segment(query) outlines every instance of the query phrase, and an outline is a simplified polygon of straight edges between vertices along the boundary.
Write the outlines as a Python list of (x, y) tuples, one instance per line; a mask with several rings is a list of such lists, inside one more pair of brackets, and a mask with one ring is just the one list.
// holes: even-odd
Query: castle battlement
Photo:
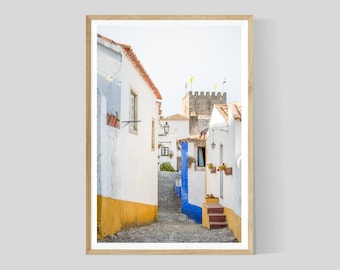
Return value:
[(197, 115), (210, 115), (212, 111), (214, 103), (215, 104), (226, 104), (227, 102), (227, 93), (225, 92), (214, 92), (194, 91), (189, 91), (185, 96), (183, 99), (183, 113), (188, 116), (193, 114), (194, 113)]
[(214, 107), (214, 104), (227, 104), (227, 92), (219, 92), (189, 91), (183, 98), (183, 114), (189, 117), (189, 135), (199, 135), (199, 131), (209, 127), (209, 123), (212, 111)]
[(188, 94), (189, 98), (191, 97), (195, 97), (195, 98), (199, 97), (208, 98), (214, 97), (225, 98), (227, 97), (227, 93), (225, 92), (214, 92), (194, 91), (189, 91)]

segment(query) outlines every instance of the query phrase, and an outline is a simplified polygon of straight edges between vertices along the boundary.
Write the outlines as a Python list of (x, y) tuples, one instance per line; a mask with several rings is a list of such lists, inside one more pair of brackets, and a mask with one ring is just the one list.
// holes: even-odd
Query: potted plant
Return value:
[(114, 127), (115, 127), (117, 122), (117, 118), (115, 116), (108, 112), (107, 115), (107, 125)]
[(211, 173), (216, 173), (216, 166), (211, 163), (209, 163), (208, 165), (208, 169), (209, 168)]
[(214, 196), (213, 194), (207, 194), (205, 198), (205, 202), (208, 203), (217, 203), (219, 202), (219, 198)]
[(114, 124), (114, 127), (119, 128), (120, 126), (120, 121), (117, 110), (116, 113), (116, 117), (115, 115), (116, 120)]
[(225, 171), (223, 172), (227, 175), (232, 175), (232, 167), (226, 167), (228, 166), (224, 163), (223, 163), (219, 166), (218, 171)]

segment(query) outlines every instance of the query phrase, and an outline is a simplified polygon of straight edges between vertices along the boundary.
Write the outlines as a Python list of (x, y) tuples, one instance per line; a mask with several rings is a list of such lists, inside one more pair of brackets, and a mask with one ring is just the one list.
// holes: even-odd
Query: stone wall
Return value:
[(199, 92), (195, 91), (196, 92), (189, 91), (183, 99), (183, 113), (189, 117), (190, 117), (189, 124), (189, 136), (199, 136), (201, 131), (209, 127), (210, 117), (215, 104), (226, 104), (227, 100), (227, 92), (202, 92), (204, 91)]
[(194, 113), (197, 115), (211, 115), (212, 109), (213, 111), (213, 105), (216, 104), (225, 104), (227, 100), (227, 96), (226, 92), (202, 92), (204, 91), (199, 92), (195, 91), (196, 92), (189, 91), (189, 112), (190, 114)]

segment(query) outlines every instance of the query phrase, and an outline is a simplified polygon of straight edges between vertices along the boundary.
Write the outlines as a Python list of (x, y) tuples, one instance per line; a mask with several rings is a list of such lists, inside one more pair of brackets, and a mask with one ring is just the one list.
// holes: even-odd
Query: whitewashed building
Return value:
[[(157, 219), (158, 203), (158, 168), (157, 163), (158, 159), (157, 134), (161, 95), (155, 86), (130, 46), (118, 43), (98, 34), (97, 39), (97, 173), (97, 213), (98, 235), (99, 239), (127, 227), (151, 223)], [(117, 125), (117, 115), (120, 120)]]
[(198, 166), (198, 162), (196, 158), (195, 158), (198, 147), (202, 147), (205, 146), (205, 138), (188, 138), (181, 140), (182, 155), (181, 164), (182, 162), (181, 181), (181, 211), (185, 214), (191, 219), (198, 223), (202, 223), (202, 203), (205, 198), (205, 166)]
[[(179, 114), (175, 114), (165, 117), (161, 117), (159, 123), (159, 136), (158, 140), (159, 146), (159, 165), (165, 162), (169, 162), (177, 172), (181, 170), (181, 147), (179, 141), (180, 139), (187, 138), (189, 134), (189, 118), (183, 115)], [(166, 134), (164, 129), (168, 126), (168, 133)]]
[[(212, 173), (207, 168), (206, 179), (206, 194), (212, 194), (219, 199), (219, 203), (224, 207), (229, 229), (233, 230), (235, 237), (241, 241), (241, 168), (242, 164), (241, 147), (241, 135), (242, 107), (239, 102), (224, 104), (215, 104), (211, 117), (206, 143), (206, 148), (207, 164), (212, 163), (217, 169), (217, 173)], [(226, 174), (218, 169), (223, 163), (232, 169), (231, 174)]]

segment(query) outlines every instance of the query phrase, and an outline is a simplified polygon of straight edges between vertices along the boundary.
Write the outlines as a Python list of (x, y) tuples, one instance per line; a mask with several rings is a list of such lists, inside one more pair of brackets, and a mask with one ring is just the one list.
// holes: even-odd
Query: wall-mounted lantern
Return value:
[(165, 135), (168, 135), (170, 127), (168, 123), (169, 122), (166, 122), (163, 128), (164, 128), (164, 131)]
[(214, 129), (212, 129), (213, 135), (213, 142), (211, 144), (212, 149), (214, 149), (216, 145), (214, 141)]

